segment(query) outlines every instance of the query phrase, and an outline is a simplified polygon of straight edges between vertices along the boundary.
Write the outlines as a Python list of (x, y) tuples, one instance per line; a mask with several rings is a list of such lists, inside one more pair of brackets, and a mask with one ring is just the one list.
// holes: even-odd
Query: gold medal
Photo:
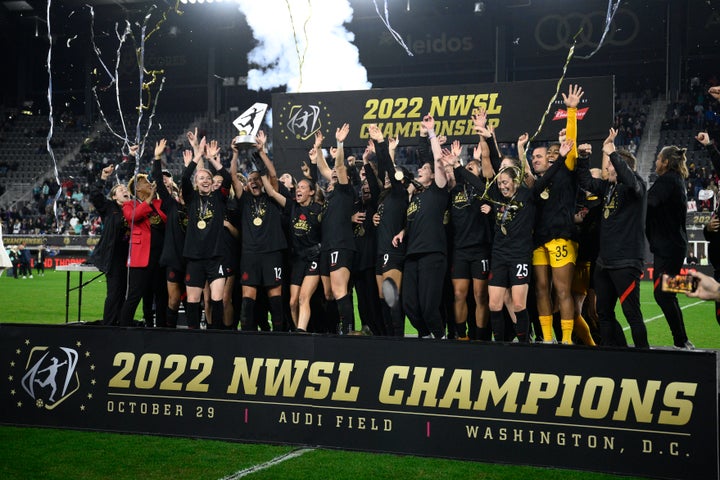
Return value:
[(207, 225), (205, 221), (201, 219), (201, 220), (198, 221), (197, 224), (198, 229), (202, 230), (206, 228)]
[(507, 230), (505, 226), (506, 225), (501, 225), (500, 229), (503, 234), (503, 235), (507, 235)]
[(607, 208), (604, 208), (604, 218), (606, 219), (608, 218), (610, 213), (609, 208), (605, 207)]
[(547, 200), (549, 198), (550, 194), (549, 195), (549, 191), (546, 187), (541, 193), (540, 196), (543, 200)]
[(358, 230), (358, 236), (364, 236), (365, 234), (365, 230), (363, 226), (360, 226)]
[(256, 226), (261, 226), (262, 224), (262, 219), (259, 217), (255, 217), (253, 220), (253, 224)]

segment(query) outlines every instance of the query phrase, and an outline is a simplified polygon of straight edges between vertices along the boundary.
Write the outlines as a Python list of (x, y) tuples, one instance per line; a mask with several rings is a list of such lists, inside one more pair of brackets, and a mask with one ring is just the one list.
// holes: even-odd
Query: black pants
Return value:
[(644, 323), (640, 306), (640, 294), (639, 289), (640, 273), (638, 269), (630, 267), (613, 269), (608, 269), (597, 265), (594, 275), (595, 288), (597, 297), (597, 307), (603, 345), (615, 345), (622, 344), (622, 340), (616, 339), (618, 322), (614, 314), (615, 305), (620, 299), (622, 310), (630, 326), (634, 345), (639, 348), (649, 348), (646, 328)]
[[(720, 325), (720, 302), (716, 301), (715, 304), (716, 321), (718, 322), (718, 325)], [(720, 270), (714, 270), (714, 276), (715, 280), (720, 281)]]
[(684, 258), (674, 259), (666, 257), (661, 257), (656, 255), (654, 259), (654, 297), (657, 303), (660, 307), (670, 328), (675, 346), (683, 347), (688, 340), (685, 328), (682, 311), (678, 302), (676, 293), (662, 291), (662, 275), (665, 274), (672, 276), (679, 274), (684, 261)]
[[(154, 295), (154, 302), (156, 306), (158, 319), (158, 326), (165, 326), (166, 322), (167, 298), (167, 290), (166, 279), (162, 273), (163, 269), (151, 259), (149, 266), (141, 268), (133, 267), (129, 268), (129, 279), (127, 293), (119, 319), (121, 326), (131, 326), (140, 300), (144, 298), (152, 299)], [(152, 307), (152, 300), (146, 300), (143, 310), (148, 326), (153, 326)]]
[(357, 297), (357, 302), (360, 319), (362, 324), (368, 326), (374, 335), (386, 335), (385, 328), (382, 319), (379, 296), (375, 274), (373, 267), (356, 272), (353, 276), (353, 282)]
[(120, 313), (124, 303), (126, 290), (127, 270), (124, 259), (118, 264), (112, 265), (109, 272), (105, 274), (107, 286), (107, 291), (104, 306), (102, 325), (118, 325), (119, 321)]
[(422, 255), (407, 256), (403, 270), (402, 295), (403, 308), (412, 325), (417, 329), (420, 336), (426, 336), (430, 334), (437, 338), (442, 338), (444, 331), (441, 309), (445, 272), (447, 265), (447, 260), (445, 255), (441, 253), (431, 253)]

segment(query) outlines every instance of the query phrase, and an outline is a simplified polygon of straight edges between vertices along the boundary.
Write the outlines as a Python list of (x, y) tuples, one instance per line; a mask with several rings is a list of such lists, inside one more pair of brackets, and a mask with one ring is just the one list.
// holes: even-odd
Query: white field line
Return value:
[[(680, 307), (682, 311), (690, 307), (705, 303), (705, 301), (699, 301)], [(644, 320), (644, 323), (648, 323), (655, 320), (662, 318), (664, 318), (664, 314), (661, 314)], [(630, 329), (630, 326), (623, 327), (623, 331), (626, 331)]]
[(288, 453), (274, 458), (268, 461), (234, 473), (221, 479), (222, 480), (236, 480), (258, 471), (266, 469), (290, 459), (298, 457), (306, 453), (315, 450), (312, 448), (306, 448), (294, 450)]

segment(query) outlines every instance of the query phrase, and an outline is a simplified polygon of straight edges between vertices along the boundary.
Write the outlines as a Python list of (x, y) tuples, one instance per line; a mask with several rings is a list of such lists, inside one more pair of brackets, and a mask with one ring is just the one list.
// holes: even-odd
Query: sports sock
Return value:
[(548, 342), (552, 342), (553, 338), (553, 330), (552, 325), (553, 319), (552, 315), (539, 315), (539, 320), (541, 327), (543, 337), (543, 341)]
[(561, 322), (562, 336), (562, 344), (572, 344), (572, 339), (573, 327), (575, 322), (574, 319), (561, 319), (560, 324)]

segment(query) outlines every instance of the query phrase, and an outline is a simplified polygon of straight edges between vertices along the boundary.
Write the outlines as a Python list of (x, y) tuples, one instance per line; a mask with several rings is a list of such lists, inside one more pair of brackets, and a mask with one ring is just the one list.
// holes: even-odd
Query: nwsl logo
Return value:
[(76, 350), (64, 347), (55, 348), (37, 347), (31, 350), (28, 360), (28, 368), (21, 381), (21, 386), (25, 391), (35, 402), (36, 406), (51, 410), (77, 391), (80, 383), (76, 370), (78, 359), (78, 354)]
[(288, 130), (294, 134), (296, 138), (306, 140), (312, 136), (315, 132), (321, 128), (320, 115), (320, 107), (315, 105), (301, 106), (294, 106), (290, 109), (287, 125)]

